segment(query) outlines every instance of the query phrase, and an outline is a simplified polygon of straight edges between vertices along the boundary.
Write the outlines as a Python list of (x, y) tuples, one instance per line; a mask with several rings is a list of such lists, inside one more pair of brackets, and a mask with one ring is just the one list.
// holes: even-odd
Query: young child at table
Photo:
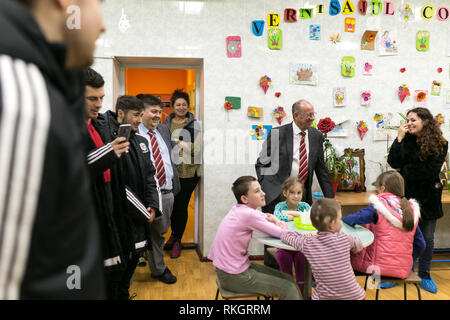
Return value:
[(313, 225), (319, 232), (306, 234), (307, 233), (289, 232), (282, 234), (281, 240), (286, 243), (301, 251), (310, 263), (312, 272), (316, 282), (316, 286), (312, 296), (312, 300), (363, 300), (365, 297), (365, 292), (357, 282), (350, 261), (350, 252), (358, 252), (362, 250), (363, 246), (361, 240), (349, 234), (341, 232), (342, 224), (342, 216), (340, 204), (336, 200), (327, 198), (316, 200), (311, 207), (311, 221)]
[[(352, 226), (356, 224), (365, 225), (374, 235), (374, 241), (371, 245), (352, 257), (352, 265), (355, 270), (366, 273), (376, 273), (382, 276), (387, 276), (405, 279), (410, 274), (413, 263), (420, 255), (425, 246), (425, 242), (418, 225), (420, 214), (420, 209), (416, 200), (412, 199), (408, 200), (404, 196), (404, 178), (396, 171), (392, 170), (383, 173), (376, 179), (377, 194), (369, 197), (370, 205), (356, 213), (344, 217), (343, 221)], [(382, 283), (381, 288), (389, 288), (395, 285), (394, 283)], [(375, 271), (372, 266), (378, 266)]]
[(220, 224), (208, 256), (213, 262), (217, 276), (223, 288), (232, 292), (245, 293), (256, 293), (267, 296), (275, 296), (282, 300), (298, 300), (303, 298), (293, 278), (286, 274), (274, 269), (260, 264), (250, 263), (248, 253), (248, 247), (253, 231), (270, 235), (278, 238), (288, 231), (286, 223), (279, 221), (274, 215), (263, 213), (256, 209), (265, 205), (265, 194), (256, 178), (251, 176), (244, 176), (239, 178), (233, 183), (232, 190), (238, 203), (231, 208)]
[[(280, 202), (275, 206), (274, 215), (281, 221), (287, 222), (292, 220), (296, 217), (300, 217), (300, 211), (309, 211), (311, 208), (307, 202), (301, 202), (304, 190), (304, 187), (300, 179), (296, 177), (289, 177), (282, 185), (282, 193), (286, 201)], [(282, 249), (276, 251), (276, 258), (281, 271), (286, 273), (292, 276), (292, 265), (294, 265), (297, 284), (304, 281), (304, 255), (299, 251), (293, 251)], [(300, 290), (303, 291), (303, 285), (299, 285)]]

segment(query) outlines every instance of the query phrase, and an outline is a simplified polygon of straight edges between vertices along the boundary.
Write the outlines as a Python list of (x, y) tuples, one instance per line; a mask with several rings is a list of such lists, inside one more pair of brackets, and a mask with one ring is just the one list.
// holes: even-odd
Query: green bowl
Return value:
[(295, 216), (294, 221), (296, 228), (303, 230), (311, 231), (315, 231), (317, 230), (313, 225), (309, 224), (303, 224), (300, 217), (296, 217)]

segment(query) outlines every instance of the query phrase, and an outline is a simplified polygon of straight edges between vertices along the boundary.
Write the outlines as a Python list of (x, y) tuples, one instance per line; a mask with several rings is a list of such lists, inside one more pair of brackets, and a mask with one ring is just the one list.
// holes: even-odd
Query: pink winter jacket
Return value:
[(414, 236), (420, 215), (420, 211), (418, 203), (413, 199), (409, 200), (413, 213), (414, 221), (415, 225), (412, 231), (405, 231), (402, 226), (402, 212), (400, 206), (400, 197), (394, 195), (390, 193), (369, 196), (369, 202), (372, 203), (378, 214), (378, 222), (366, 225), (366, 228), (373, 232), (374, 236), (374, 242), (369, 246), (360, 252), (352, 256), (352, 265), (355, 270), (366, 273), (374, 273), (383, 276), (397, 277), (403, 279), (407, 277), (411, 272), (413, 261), (412, 257)]

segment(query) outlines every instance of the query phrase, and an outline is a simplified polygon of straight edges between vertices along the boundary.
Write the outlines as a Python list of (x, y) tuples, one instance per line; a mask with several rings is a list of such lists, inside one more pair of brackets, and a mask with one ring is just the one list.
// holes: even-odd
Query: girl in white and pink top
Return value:
[(342, 225), (342, 218), (340, 205), (333, 199), (319, 199), (313, 205), (311, 209), (311, 220), (314, 227), (318, 230), (318, 234), (303, 234), (295, 232), (289, 232), (285, 233), (281, 236), (281, 240), (302, 252), (310, 264), (314, 278), (316, 282), (316, 286), (312, 296), (312, 300), (363, 300), (365, 297), (365, 292), (357, 282), (351, 263), (350, 256), (350, 252), (356, 253), (362, 250), (363, 246), (360, 239), (345, 233), (340, 232)]

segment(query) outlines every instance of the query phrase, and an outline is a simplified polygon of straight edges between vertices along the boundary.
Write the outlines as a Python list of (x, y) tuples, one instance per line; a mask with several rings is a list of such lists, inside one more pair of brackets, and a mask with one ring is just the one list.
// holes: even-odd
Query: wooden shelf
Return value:
[[(374, 192), (363, 192), (359, 193), (353, 192), (337, 192), (336, 195), (335, 199), (341, 201), (341, 205), (344, 206), (362, 206), (367, 205), (369, 204), (368, 199), (371, 194), (374, 194)], [(442, 203), (445, 204), (449, 204), (450, 202), (450, 193), (446, 190), (443, 191), (442, 199)]]

